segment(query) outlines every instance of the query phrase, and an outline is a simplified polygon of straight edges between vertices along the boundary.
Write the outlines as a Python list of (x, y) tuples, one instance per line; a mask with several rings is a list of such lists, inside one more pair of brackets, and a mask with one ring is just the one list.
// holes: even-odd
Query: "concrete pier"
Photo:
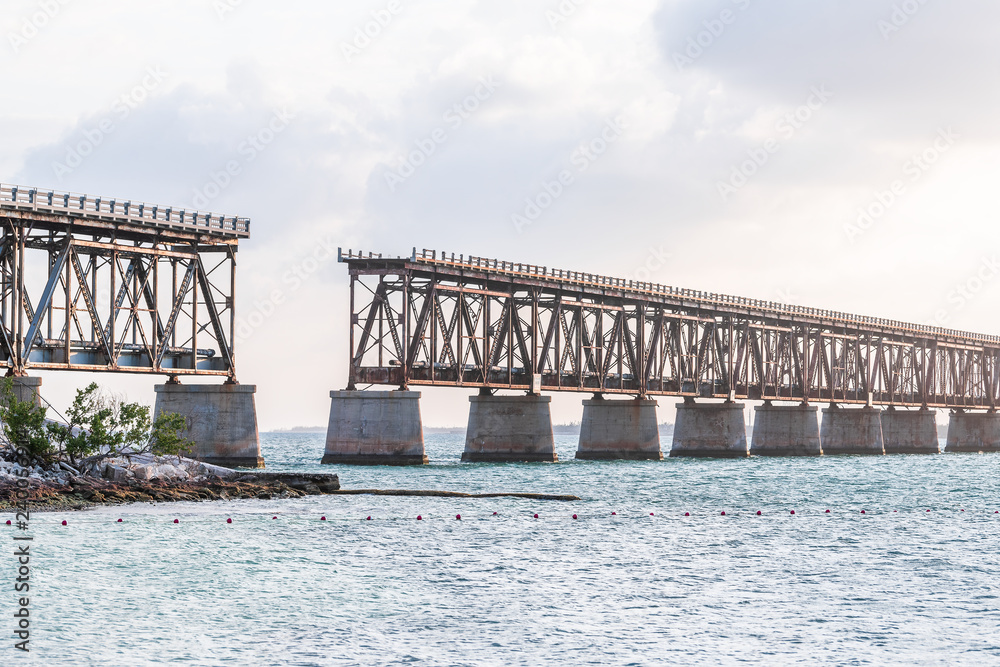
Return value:
[(913, 410), (894, 409), (890, 407), (881, 413), (881, 427), (885, 454), (901, 454), (905, 453), (932, 454), (940, 453), (940, 445), (938, 440), (936, 420), (936, 411), (927, 409)]
[(766, 403), (755, 408), (755, 416), (750, 454), (758, 456), (819, 456), (824, 453), (821, 444), (818, 414), (818, 407), (803, 404), (777, 406)]
[(425, 452), (419, 401), (420, 392), (410, 391), (330, 391), (331, 405), (323, 464), (384, 465), (420, 465), (429, 462)]
[(733, 458), (744, 457), (749, 455), (742, 403), (729, 402), (712, 404), (708, 403), (697, 403), (687, 399), (684, 403), (677, 404), (677, 413), (670, 456)]
[(259, 436), (254, 399), (255, 385), (228, 384), (216, 385), (184, 385), (177, 383), (169, 383), (154, 386), (156, 397), (154, 413), (171, 412), (181, 414), (186, 418), (188, 427), (183, 436), (195, 442), (191, 457), (208, 463), (229, 467), (264, 468), (264, 461), (261, 456)]
[(41, 405), (40, 388), (42, 381), (41, 377), (18, 376), (11, 376), (13, 393), (18, 402), (31, 402), (37, 405)]
[(824, 455), (860, 454), (865, 455), (884, 455), (884, 450), (880, 416), (881, 410), (873, 407), (853, 408), (844, 408), (833, 406), (822, 410), (821, 441)]
[(578, 449), (575, 455), (577, 459), (600, 460), (626, 459), (631, 460), (661, 460), (663, 456), (660, 447), (656, 410), (657, 401), (648, 399), (622, 400), (608, 400), (596, 398), (583, 401), (583, 412)]
[(945, 452), (993, 452), (1000, 451), (1000, 413), (991, 411), (987, 412), (965, 412), (957, 409), (950, 415)]
[(554, 462), (558, 460), (555, 450), (550, 411), (551, 397), (534, 395), (520, 396), (494, 396), (482, 395), (470, 396), (470, 408), (465, 447), (461, 460), (471, 462)]

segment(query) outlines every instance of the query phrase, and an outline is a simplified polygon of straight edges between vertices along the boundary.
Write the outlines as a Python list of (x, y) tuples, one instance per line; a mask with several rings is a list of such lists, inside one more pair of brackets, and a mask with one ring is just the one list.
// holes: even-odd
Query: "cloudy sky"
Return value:
[[(662, 283), (988, 332), (1000, 331), (996, 183), (1000, 177), (997, 114), (1000, 4), (983, 0), (842, 0), (836, 3), (793, 0), (508, 0), (504, 2), (389, 0), (266, 2), (262, 0), (7, 0), (0, 21), (0, 181), (208, 209), (252, 218), (252, 238), (240, 247), (239, 311), (245, 319), (278, 289), (283, 301), (237, 348), (240, 381), (258, 385), (258, 413), (262, 429), (325, 424), (330, 391), (346, 382), (346, 271), (325, 250), (339, 246), (400, 255), (423, 247), (652, 280)], [(457, 392), (436, 392), (423, 402), (426, 425), (457, 425), (465, 422), (465, 398)], [(68, 401), (82, 377), (46, 374), (43, 393), (58, 406)], [(101, 376), (108, 387), (152, 403), (149, 378)], [(545, 210), (531, 208), (538, 195), (565, 170), (572, 180)], [(555, 421), (579, 420), (579, 396), (556, 400)]]

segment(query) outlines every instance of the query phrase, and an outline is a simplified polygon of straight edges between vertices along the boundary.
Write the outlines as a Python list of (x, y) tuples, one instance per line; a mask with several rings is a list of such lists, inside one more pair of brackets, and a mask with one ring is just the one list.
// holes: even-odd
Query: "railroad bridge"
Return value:
[[(249, 219), (134, 201), (0, 184), (0, 360), (20, 397), (40, 400), (38, 371), (130, 372), (166, 376), (167, 382), (156, 386), (156, 412), (166, 410), (187, 416), (189, 437), (197, 443), (196, 457), (224, 465), (263, 466), (253, 397), (255, 386), (237, 384), (234, 340), (237, 250), (239, 241), (250, 237)], [(179, 380), (196, 376), (221, 379), (217, 384), (183, 384)]]
[[(1000, 451), (1000, 358), (1000, 337), (519, 263), (415, 249), (410, 257), (392, 258), (373, 253), (339, 252), (350, 273), (350, 353), (347, 389), (333, 392), (325, 463), (425, 463), (417, 386), (477, 387), (471, 400), (464, 461), (555, 461), (547, 392), (566, 391), (593, 394), (584, 401), (578, 458), (661, 459), (656, 413), (657, 396), (679, 396), (671, 456), (714, 456), (918, 453), (939, 451), (935, 408), (950, 408), (947, 451)], [(758, 401), (751, 441), (748, 445), (742, 400)], [(369, 385), (390, 385), (391, 391), (358, 390)]]

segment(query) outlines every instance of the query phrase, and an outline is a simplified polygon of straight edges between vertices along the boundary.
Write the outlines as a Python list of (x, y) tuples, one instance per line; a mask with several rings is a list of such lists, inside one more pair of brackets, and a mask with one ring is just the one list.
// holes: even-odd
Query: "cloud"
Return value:
[[(202, 195), (211, 209), (253, 218), (253, 236), (240, 249), (239, 311), (250, 315), (278, 289), (284, 298), (239, 349), (240, 374), (261, 387), (258, 404), (265, 427), (323, 422), (327, 390), (340, 387), (346, 374), (346, 277), (342, 266), (323, 260), (296, 287), (290, 278), (330, 236), (343, 246), (399, 254), (424, 247), (630, 276), (657, 251), (655, 281), (769, 299), (792, 292), (800, 303), (924, 321), (987, 250), (1000, 244), (992, 184), (1000, 174), (994, 118), (998, 91), (993, 30), (1000, 7), (982, 0), (956, 5), (937, 0), (853, 0), (837, 3), (666, 0), (611, 4), (584, 2), (553, 24), (546, 12), (559, 11), (559, 2), (412, 4), (405, 1), (350, 60), (341, 49), (388, 9), (388, 2), (271, 4), (239, 2), (221, 20), (209, 3), (186, 0), (142, 4), (114, 0), (100, 13), (82, 12), (72, 3), (20, 52), (0, 52), (6, 98), (0, 126), (0, 180), (186, 206)], [(948, 126), (961, 136), (862, 238), (850, 244), (844, 229)], [(520, 234), (510, 220), (566, 170), (574, 179)], [(59, 180), (52, 167), (108, 117), (115, 126), (79, 165)], [(730, 198), (720, 198), (719, 188), (772, 138), (780, 144)], [(950, 314), (954, 326), (996, 330), (1000, 324), (982, 299)], [(148, 67), (160, 67), (169, 74), (122, 118), (111, 106), (141, 83)], [(788, 136), (781, 120), (807, 106), (818, 85), (833, 94)], [(455, 410), (442, 398), (427, 403), (428, 422), (444, 423)], [(0, 29), (15, 30), (35, 5), (15, 2)], [(625, 128), (602, 146), (601, 133), (620, 115)], [(385, 176), (409, 163), (413, 170), (391, 189)], [(919, 7), (901, 19), (893, 13), (903, 5)], [(279, 131), (271, 123), (291, 113)]]

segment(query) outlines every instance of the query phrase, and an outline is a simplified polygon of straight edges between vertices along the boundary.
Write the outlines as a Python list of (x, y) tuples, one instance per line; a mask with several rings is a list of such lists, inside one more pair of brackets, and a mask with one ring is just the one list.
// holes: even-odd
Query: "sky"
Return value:
[[(326, 425), (330, 391), (347, 385), (347, 268), (335, 260), (337, 246), (402, 256), (422, 247), (658, 282), (665, 284), (991, 333), (1000, 332), (997, 206), (1000, 51), (995, 34), (1000, 5), (984, 0), (842, 0), (836, 3), (793, 0), (587, 0), (271, 2), (260, 0), (6, 0), (0, 23), (0, 182), (205, 209), (252, 218), (251, 237), (240, 244), (237, 312), (242, 321), (262, 322), (236, 341), (238, 380), (254, 385), (261, 430)], [(431, 390), (421, 400), (425, 426), (459, 426), (467, 419), (465, 391)], [(152, 404), (152, 378), (105, 374), (96, 379), (109, 389)], [(66, 405), (86, 375), (43, 373), (43, 394), (56, 406)], [(579, 421), (581, 395), (554, 398), (553, 421)], [(565, 171), (571, 180), (544, 210), (537, 197)], [(663, 399), (660, 420), (672, 421), (672, 399)]]

